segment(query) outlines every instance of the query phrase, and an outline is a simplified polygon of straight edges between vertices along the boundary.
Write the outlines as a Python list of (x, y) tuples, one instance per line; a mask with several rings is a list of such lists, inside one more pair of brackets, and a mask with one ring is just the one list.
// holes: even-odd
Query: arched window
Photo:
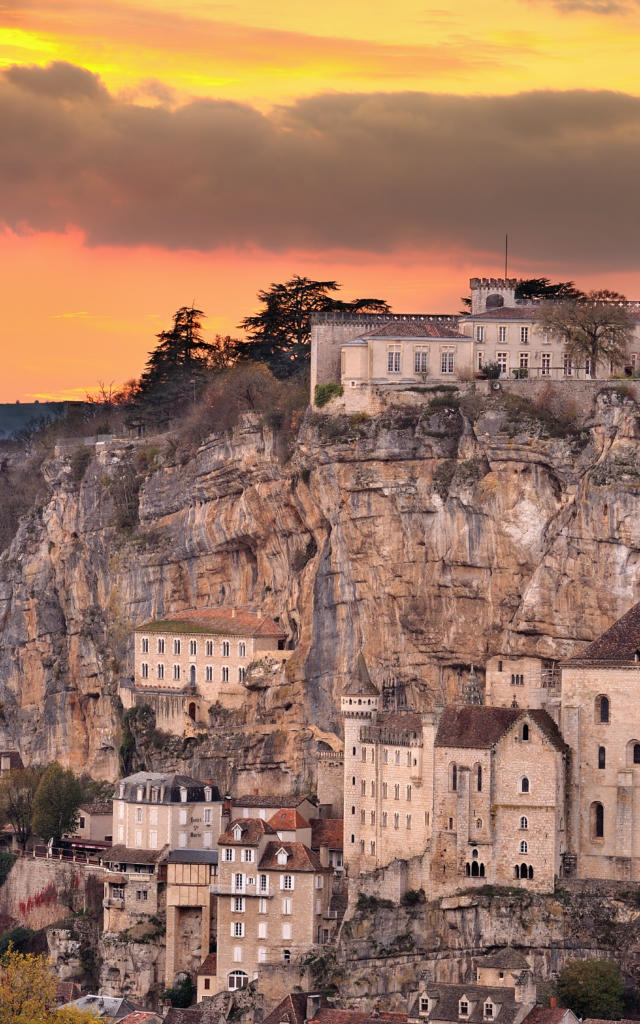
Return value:
[(604, 838), (604, 809), (602, 803), (596, 801), (591, 804), (591, 830), (592, 838)]
[(479, 862), (474, 860), (471, 865), (471, 875), (474, 877), (478, 877), (480, 872), (479, 869)]
[(482, 863), (480, 863), (480, 877), (485, 877), (485, 865)]
[(528, 794), (530, 790), (528, 777), (522, 777), (520, 781), (520, 792), (524, 794)]
[(468, 861), (465, 866), (465, 872), (467, 877), (470, 876), (470, 865)]
[(595, 705), (595, 718), (596, 722), (607, 723), (610, 721), (610, 702), (608, 697), (604, 695), (600, 695), (596, 698)]
[(528, 876), (528, 866), (525, 862), (520, 865), (520, 878), (525, 880)]
[(478, 764), (476, 771), (476, 783), (477, 791), (480, 792), (482, 791), (482, 765)]
[(196, 706), (195, 702), (190, 702), (188, 708), (188, 714), (191, 720), (195, 722), (196, 716)]
[(514, 877), (515, 879), (519, 879), (520, 875), (520, 869), (519, 865), (516, 864), (514, 867)]
[(527, 830), (528, 828), (528, 819), (525, 815), (520, 818), (520, 829), (523, 830)]
[(246, 987), (248, 983), (248, 976), (244, 971), (234, 970), (228, 976), (228, 990), (232, 991)]
[(533, 880), (534, 874), (534, 870), (532, 865), (529, 865), (528, 870), (528, 876), (529, 880)]
[(627, 757), (626, 762), (628, 767), (640, 764), (640, 742), (634, 739), (633, 739), (628, 742), (626, 750), (627, 752)]
[(283, 949), (282, 954), (282, 958), (284, 963), (290, 963), (291, 961), (291, 951), (288, 949)]
[(606, 748), (603, 746), (599, 746), (598, 751), (598, 769), (605, 769), (606, 765)]
[(472, 855), (472, 859), (477, 860), (479, 856), (477, 849), (473, 851)]
[(522, 730), (521, 735), (522, 741), (529, 741), (529, 726), (526, 722), (522, 726)]
[(635, 743), (633, 746), (633, 764), (640, 764), (640, 743)]
[(450, 782), (452, 791), (457, 791), (457, 764), (453, 763), (450, 769)]
[(528, 845), (527, 841), (521, 841), (520, 844), (520, 854), (524, 854), (528, 852)]
[(476, 828), (477, 830), (481, 830), (483, 826), (483, 822), (481, 818), (477, 818), (479, 819), (476, 819)]

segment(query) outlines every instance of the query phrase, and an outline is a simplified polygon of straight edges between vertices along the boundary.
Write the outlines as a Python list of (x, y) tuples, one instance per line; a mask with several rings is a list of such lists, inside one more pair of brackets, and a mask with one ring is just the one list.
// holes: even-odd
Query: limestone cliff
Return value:
[(0, 671), (4, 741), (15, 740), (27, 762), (51, 757), (106, 778), (117, 777), (121, 722), (116, 692), (118, 677), (132, 675), (131, 628), (149, 617), (203, 604), (255, 605), (280, 620), (298, 649), (281, 677), (249, 688), (244, 709), (207, 734), (163, 748), (162, 737), (142, 751), (147, 762), (216, 773), (222, 787), (256, 788), (259, 768), (267, 772), (260, 784), (272, 790), (305, 786), (312, 777), (316, 739), (340, 729), (336, 698), (361, 648), (377, 681), (389, 670), (405, 683), (416, 706), (456, 695), (460, 674), (499, 650), (563, 657), (599, 633), (637, 599), (640, 550), (639, 408), (619, 389), (598, 396), (592, 414), (572, 422), (515, 399), (430, 395), (419, 406), (390, 410), (376, 418), (308, 414), (287, 460), (271, 430), (248, 421), (231, 436), (212, 437), (191, 453), (167, 437), (99, 445), (86, 465), (63, 454), (45, 461), (48, 498), (23, 521), (10, 548), (0, 557)]

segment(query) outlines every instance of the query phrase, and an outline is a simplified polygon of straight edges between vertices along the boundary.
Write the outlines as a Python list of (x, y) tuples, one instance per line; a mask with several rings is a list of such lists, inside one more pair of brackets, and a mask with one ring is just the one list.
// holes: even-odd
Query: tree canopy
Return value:
[(265, 363), (276, 376), (282, 378), (290, 377), (304, 367), (309, 357), (311, 330), (310, 317), (315, 312), (365, 312), (384, 313), (389, 311), (389, 305), (383, 300), (372, 298), (355, 299), (347, 302), (338, 299), (332, 295), (342, 287), (334, 280), (319, 281), (295, 275), (284, 283), (273, 283), (269, 288), (258, 293), (258, 299), (263, 307), (257, 314), (244, 318), (238, 326), (247, 332), (248, 340), (242, 347), (242, 358)]
[(634, 323), (624, 304), (626, 299), (618, 293), (604, 290), (590, 292), (581, 298), (542, 302), (539, 308), (539, 325), (553, 336), (565, 342), (567, 354), (574, 360), (589, 360), (591, 376), (598, 376), (598, 362), (608, 361), (618, 366), (626, 357), (628, 343), (633, 333)]
[(33, 818), (32, 825), (34, 833), (47, 841), (59, 841), (64, 834), (75, 831), (79, 820), (79, 807), (83, 797), (82, 785), (72, 771), (64, 769), (55, 761), (45, 769), (33, 799)]
[(619, 968), (615, 962), (597, 959), (569, 960), (560, 974), (557, 985), (558, 995), (562, 1005), (571, 1008), (578, 1017), (617, 1020), (621, 1018), (623, 1010), (623, 982)]
[(19, 953), (10, 947), (0, 958), (0, 1024), (99, 1024), (91, 1014), (78, 1011), (72, 1008), (55, 1009), (56, 978), (45, 955), (39, 956)]
[(536, 301), (554, 299), (576, 299), (584, 297), (584, 293), (576, 288), (573, 281), (552, 283), (547, 277), (524, 279), (518, 281), (515, 290), (515, 297), (518, 302)]
[(17, 840), (20, 846), (24, 850), (31, 835), (34, 798), (44, 770), (35, 766), (23, 769), (9, 772), (0, 779), (0, 810), (4, 817), (13, 826)]

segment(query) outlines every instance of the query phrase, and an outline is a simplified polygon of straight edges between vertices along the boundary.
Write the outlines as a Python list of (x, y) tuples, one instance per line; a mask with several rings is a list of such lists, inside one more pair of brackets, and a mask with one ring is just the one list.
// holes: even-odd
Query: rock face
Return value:
[(221, 788), (289, 790), (311, 784), (317, 739), (341, 731), (337, 698), (361, 649), (375, 681), (393, 671), (418, 709), (457, 695), (461, 673), (499, 651), (556, 657), (568, 656), (614, 621), (637, 599), (640, 552), (638, 409), (633, 399), (611, 389), (597, 397), (592, 417), (571, 423), (549, 416), (543, 407), (499, 398), (426, 399), (421, 407), (391, 410), (376, 419), (308, 414), (286, 463), (278, 437), (255, 423), (247, 423), (230, 437), (213, 437), (191, 453), (164, 438), (99, 446), (80, 479), (71, 457), (45, 462), (49, 498), (23, 522), (9, 550), (0, 559), (0, 603), (3, 742), (17, 742), (25, 762), (52, 759), (112, 780), (118, 773), (122, 715), (116, 695), (118, 679), (133, 673), (130, 629), (147, 618), (204, 604), (255, 605), (281, 622), (297, 649), (281, 676), (252, 675), (243, 711), (215, 722), (209, 734), (164, 747), (161, 736), (135, 754), (147, 763), (216, 773)]

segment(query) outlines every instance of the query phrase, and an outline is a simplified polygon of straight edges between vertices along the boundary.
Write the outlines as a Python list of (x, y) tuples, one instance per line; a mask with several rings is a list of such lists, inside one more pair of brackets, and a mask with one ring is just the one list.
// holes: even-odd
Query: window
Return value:
[(160, 681), (164, 679), (164, 664), (162, 663), (158, 663), (157, 666), (157, 677)]
[(173, 651), (174, 655), (180, 655), (181, 651), (181, 641), (178, 639), (174, 639), (173, 644)]
[(590, 378), (591, 376), (591, 361), (588, 357), (585, 361), (585, 374), (586, 378)]
[(141, 651), (144, 655), (149, 653), (149, 638), (142, 638), (141, 643)]
[(529, 327), (523, 325), (520, 329), (520, 344), (527, 344), (529, 340)]
[(148, 901), (148, 890), (136, 890), (136, 901)]
[(457, 766), (454, 762), (450, 767), (450, 787), (452, 791), (457, 791)]
[(522, 726), (521, 734), (521, 738), (523, 742), (529, 741), (529, 726), (526, 722)]
[(595, 719), (601, 723), (609, 723), (610, 719), (610, 703), (608, 697), (601, 695), (596, 698), (595, 707)]
[(230, 657), (230, 643), (227, 641), (222, 641), (222, 657)]
[(520, 352), (519, 357), (519, 365), (521, 369), (527, 369), (529, 366), (529, 352)]
[(210, 664), (205, 667), (205, 682), (213, 682), (213, 668)]
[(375, 798), (375, 781), (371, 781), (370, 790), (371, 796)]
[(501, 376), (507, 375), (508, 361), (508, 352), (496, 352), (496, 361), (500, 368), (500, 372)]
[(246, 657), (246, 642), (238, 642), (238, 657), (242, 658)]
[(365, 842), (364, 840), (360, 840), (360, 853), (363, 854), (364, 854), (365, 850)]
[(449, 830), (453, 832), (454, 826), (453, 818), (451, 816), (449, 819)]
[(238, 921), (232, 921), (231, 924), (231, 937), (244, 937), (244, 922)]
[(241, 684), (245, 682), (246, 675), (246, 671), (245, 667), (239, 667), (238, 670), (238, 680)]
[(253, 862), (253, 849), (249, 849), (245, 848), (242, 852), (242, 861), (249, 863)]
[(407, 766), (411, 767), (412, 760), (411, 751), (407, 751)]
[(395, 784), (394, 787), (394, 799), (399, 801), (400, 797), (400, 784)]
[(124, 900), (124, 888), (119, 886), (111, 886), (111, 899), (116, 900)]
[(387, 369), (388, 373), (399, 373), (401, 369), (401, 351), (399, 346), (394, 346), (387, 349)]
[(230, 862), (234, 861), (234, 848), (224, 848), (223, 855), (223, 861)]
[(529, 787), (529, 779), (526, 777), (522, 777), (520, 781), (520, 793), (524, 794), (528, 794), (530, 790)]
[(291, 951), (288, 949), (284, 949), (282, 952), (282, 956), (283, 962), (287, 964), (291, 962)]
[(229, 669), (227, 666), (223, 666), (222, 669), (222, 682), (229, 682)]
[(180, 665), (174, 663), (173, 668), (173, 679), (176, 680), (180, 680)]
[(148, 663), (142, 663), (141, 666), (141, 675), (143, 679), (147, 679), (149, 675), (149, 668)]
[(511, 679), (511, 686), (520, 686), (524, 685), (524, 678), (523, 674), (518, 673), (514, 674), (512, 672)]
[(241, 873), (235, 873), (233, 877), (233, 885), (234, 891), (242, 893), (245, 891), (244, 880), (244, 875)]
[(422, 1014), (428, 1014), (429, 1010), (429, 998), (424, 996), (420, 996), (419, 1012)]
[(525, 815), (520, 818), (520, 829), (523, 830), (528, 830), (528, 819)]
[(319, 875), (315, 877), (315, 888), (321, 890), (319, 889), (323, 889), (323, 876)]
[(476, 821), (476, 830), (481, 830), (483, 826), (483, 821), (481, 818), (477, 818)]
[(383, 782), (382, 785), (382, 795), (383, 799), (387, 799), (388, 795), (388, 786), (387, 782)]
[(193, 639), (189, 641), (189, 652), (190, 656), (195, 656), (197, 653), (197, 641)]
[(294, 878), (291, 874), (281, 875), (281, 881), (280, 888), (284, 890), (294, 890)]
[(264, 893), (268, 893), (269, 890), (268, 877), (266, 874), (260, 874), (258, 877), (258, 888), (259, 892)]
[(498, 327), (498, 342), (502, 343), (506, 342), (507, 336), (507, 327), (502, 325)]
[(485, 327), (480, 325), (476, 327), (476, 341), (480, 342), (484, 342)]
[(476, 771), (476, 784), (477, 792), (482, 792), (482, 766), (478, 763)]
[(366, 747), (362, 747), (361, 752), (361, 760), (363, 763), (366, 762), (367, 758), (367, 754)]
[(178, 844), (180, 848), (186, 848), (187, 844), (187, 836), (185, 832), (180, 832), (178, 839)]
[(388, 763), (388, 750), (386, 747), (383, 752), (383, 763), (386, 764)]
[(394, 813), (394, 829), (399, 829), (399, 817), (400, 817), (398, 813)]
[(551, 357), (549, 353), (543, 353), (541, 357), (541, 376), (550, 376), (550, 363)]
[(407, 785), (406, 790), (406, 798), (407, 802), (411, 802), (412, 796), (412, 787), (411, 785)]
[(213, 641), (209, 640), (205, 642), (205, 653), (207, 657), (212, 657), (214, 649)]
[(411, 818), (412, 818), (411, 814), (407, 814), (406, 817), (406, 828), (407, 830), (411, 830)]
[(417, 348), (414, 351), (414, 373), (427, 373), (428, 369), (428, 350)]
[[(484, 1005), (484, 1015), (485, 1019), (493, 1019), (493, 1005), (490, 1001), (486, 1001)], [(526, 330), (526, 328), (522, 328), (521, 330)]]
[(449, 352), (443, 351), (441, 354), (441, 371), (443, 374), (454, 373), (454, 369), (455, 357), (454, 352), (450, 351)]
[(386, 811), (382, 811), (382, 817), (381, 824), (382, 828), (386, 828), (387, 827), (388, 819), (388, 815)]
[(482, 371), (484, 364), (485, 353), (482, 351), (477, 351), (477, 370)]
[(366, 822), (366, 812), (363, 808), (361, 811), (361, 816), (360, 821), (361, 819), (361, 824), (365, 824)]
[(640, 764), (640, 743), (634, 743), (633, 748), (633, 755), (632, 759), (634, 764)]
[(165, 638), (159, 638), (157, 642), (157, 654), (165, 654)]
[(366, 780), (362, 779), (364, 780), (361, 780), (361, 794), (362, 796), (366, 796)]
[(370, 855), (374, 856), (375, 854), (375, 841), (371, 841), (370, 844)]
[(373, 809), (370, 813), (370, 823), (372, 826), (375, 825), (375, 812)]
[(595, 802), (591, 804), (591, 826), (592, 838), (604, 838), (604, 808), (601, 802)]
[(142, 813), (142, 808), (137, 808), (136, 811), (136, 822), (141, 823), (142, 821), (142, 817), (143, 811)]
[(263, 897), (258, 900), (258, 914), (267, 914), (267, 900)]
[(285, 940), (290, 940), (292, 933), (292, 928), (291, 924), (287, 923), (282, 925), (282, 938)]
[(262, 963), (266, 962), (267, 958), (267, 951), (266, 947), (258, 947), (258, 963)]
[[(241, 989), (247, 986), (248, 982), (248, 975), (242, 971), (233, 971), (228, 976), (228, 990), (231, 991)], [(234, 950), (234, 960), (237, 962), (242, 960), (242, 952), (241, 947), (237, 947)], [(236, 951), (240, 955), (236, 956)]]
[(461, 999), (459, 1003), (459, 1016), (468, 1016), (469, 1010), (469, 1006), (467, 1000)]
[(519, 852), (522, 854), (526, 854), (528, 851), (528, 845), (527, 841), (524, 840), (520, 842), (519, 847)]
[(150, 830), (149, 835), (149, 845), (151, 849), (157, 849), (157, 830)]
[(292, 911), (292, 902), (291, 898), (286, 898), (282, 900), (282, 914), (286, 916), (291, 915)]
[(603, 745), (598, 748), (598, 769), (605, 769), (606, 765), (606, 749)]
[(565, 353), (563, 357), (563, 372), (564, 376), (572, 376), (573, 371), (572, 360), (570, 356)]
[(283, 866), (287, 864), (288, 854), (286, 850), (280, 849), (277, 854), (277, 863)]

